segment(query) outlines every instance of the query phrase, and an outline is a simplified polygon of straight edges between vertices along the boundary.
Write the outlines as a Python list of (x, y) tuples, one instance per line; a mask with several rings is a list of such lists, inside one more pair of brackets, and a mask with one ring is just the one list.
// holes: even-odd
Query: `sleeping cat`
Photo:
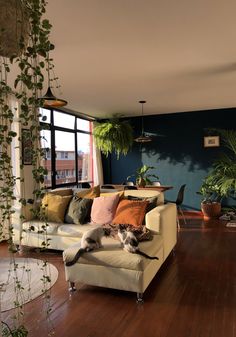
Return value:
[(139, 241), (138, 240), (133, 232), (125, 228), (124, 226), (120, 225), (119, 224), (118, 235), (124, 250), (128, 252), (138, 254), (145, 257), (149, 259), (155, 259), (159, 260), (159, 258), (150, 256), (143, 252), (139, 250), (138, 245), (139, 245)]
[(66, 262), (66, 266), (71, 266), (75, 264), (83, 253), (91, 251), (97, 248), (101, 248), (102, 246), (101, 240), (103, 236), (109, 236), (111, 232), (112, 231), (108, 228), (96, 227), (98, 228), (91, 229), (84, 233), (81, 239), (81, 247), (77, 252), (74, 257), (71, 261)]

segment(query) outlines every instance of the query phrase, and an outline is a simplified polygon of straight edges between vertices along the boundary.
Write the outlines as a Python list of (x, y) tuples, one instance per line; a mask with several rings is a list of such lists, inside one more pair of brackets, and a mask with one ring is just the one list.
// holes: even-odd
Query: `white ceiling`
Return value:
[(55, 44), (55, 51), (50, 55), (54, 58), (55, 70), (62, 88), (62, 98), (68, 100), (67, 108), (96, 117), (108, 117), (118, 114), (128, 116), (140, 115), (142, 106), (137, 102), (141, 99), (147, 100), (144, 110), (145, 115), (198, 110), (202, 110), (236, 106), (236, 0), (94, 0), (49, 0), (47, 15), (52, 25), (51, 41)]

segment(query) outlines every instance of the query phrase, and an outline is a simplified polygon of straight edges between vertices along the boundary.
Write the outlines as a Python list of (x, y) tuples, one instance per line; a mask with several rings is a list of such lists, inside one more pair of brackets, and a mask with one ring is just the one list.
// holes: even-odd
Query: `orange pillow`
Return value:
[(116, 210), (115, 216), (112, 222), (112, 224), (128, 224), (132, 225), (136, 227), (140, 227), (142, 226), (146, 211), (146, 208), (148, 204), (148, 201), (141, 201), (125, 200), (125, 199), (120, 201)]

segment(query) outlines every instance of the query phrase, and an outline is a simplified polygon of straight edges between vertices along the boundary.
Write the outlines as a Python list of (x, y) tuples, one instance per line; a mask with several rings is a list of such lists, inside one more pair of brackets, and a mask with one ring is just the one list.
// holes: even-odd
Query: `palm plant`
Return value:
[(236, 130), (218, 130), (221, 137), (222, 145), (228, 149), (228, 153), (223, 153), (219, 159), (213, 164), (213, 169), (210, 175), (209, 174), (210, 181), (212, 185), (216, 185), (219, 191), (219, 194), (226, 197), (231, 196), (235, 196), (236, 190)]

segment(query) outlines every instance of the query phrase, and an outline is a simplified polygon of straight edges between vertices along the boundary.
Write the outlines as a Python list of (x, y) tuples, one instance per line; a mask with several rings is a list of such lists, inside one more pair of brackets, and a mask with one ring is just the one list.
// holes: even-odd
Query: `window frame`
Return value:
[[(81, 130), (77, 127), (79, 119), (87, 120), (91, 123), (95, 120), (91, 118), (70, 113), (56, 109), (47, 108), (46, 110), (50, 111), (50, 123), (44, 122), (45, 121), (40, 121), (41, 130), (49, 130), (51, 133), (51, 140), (50, 138), (51, 144), (51, 186), (45, 186), (49, 189), (52, 189), (60, 187), (75, 186), (79, 187), (81, 183), (86, 181), (79, 181), (78, 178), (79, 174), (78, 173), (78, 134), (87, 134), (91, 136), (91, 142), (92, 140), (92, 125), (90, 125), (90, 131)], [(64, 132), (73, 133), (75, 141), (75, 165), (73, 170), (75, 170), (75, 182), (61, 183), (58, 184), (56, 181), (57, 174), (56, 169), (56, 160), (58, 159), (56, 156), (55, 139), (55, 135), (56, 131), (60, 131)], [(58, 126), (54, 125), (54, 112), (58, 112), (75, 117), (74, 129)], [(92, 180), (86, 180), (87, 183), (93, 184), (94, 179), (92, 171)], [(92, 168), (94, 164), (93, 161), (93, 156), (91, 156), (92, 160)], [(63, 151), (64, 153), (69, 151)]]

